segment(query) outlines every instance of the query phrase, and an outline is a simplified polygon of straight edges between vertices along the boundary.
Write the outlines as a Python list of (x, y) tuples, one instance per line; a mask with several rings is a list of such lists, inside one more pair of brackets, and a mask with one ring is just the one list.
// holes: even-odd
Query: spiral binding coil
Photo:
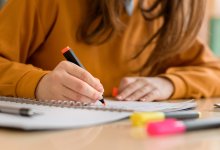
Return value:
[(96, 110), (104, 111), (121, 112), (133, 112), (133, 110), (126, 109), (120, 108), (114, 108), (99, 106), (95, 106), (88, 103), (84, 103), (75, 101), (59, 100), (40, 100), (24, 98), (12, 97), (6, 97), (0, 96), (0, 101), (4, 101), (18, 103), (28, 104), (37, 105), (48, 106), (55, 107), (70, 108), (79, 109)]

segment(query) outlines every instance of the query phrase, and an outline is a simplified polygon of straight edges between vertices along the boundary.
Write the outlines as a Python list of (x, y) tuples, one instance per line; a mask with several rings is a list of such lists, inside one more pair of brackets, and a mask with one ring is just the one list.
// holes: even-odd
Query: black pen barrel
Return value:
[(193, 119), (201, 117), (200, 116), (200, 112), (194, 111), (179, 111), (177, 112), (169, 112), (165, 113), (165, 117), (168, 118), (185, 119)]
[(74, 53), (72, 49), (70, 49), (64, 53), (63, 54), (66, 59), (71, 62), (83, 68), (84, 68), (84, 67), (80, 61), (79, 60)]
[(193, 120), (185, 121), (183, 122), (186, 127), (186, 130), (189, 131), (199, 130), (204, 129), (219, 128), (220, 126), (220, 118), (210, 118), (208, 119), (203, 119)]

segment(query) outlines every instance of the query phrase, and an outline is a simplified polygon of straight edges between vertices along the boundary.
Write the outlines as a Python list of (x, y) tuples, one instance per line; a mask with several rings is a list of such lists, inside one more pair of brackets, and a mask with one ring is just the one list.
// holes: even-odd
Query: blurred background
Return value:
[[(203, 41), (204, 42), (208, 44), (216, 55), (220, 57), (220, 0), (207, 0), (207, 5), (206, 16), (205, 16), (203, 25), (199, 34), (199, 36)], [(0, 9), (1, 9), (7, 0), (0, 0)]]
[(2, 7), (6, 0), (0, 0), (0, 9)]

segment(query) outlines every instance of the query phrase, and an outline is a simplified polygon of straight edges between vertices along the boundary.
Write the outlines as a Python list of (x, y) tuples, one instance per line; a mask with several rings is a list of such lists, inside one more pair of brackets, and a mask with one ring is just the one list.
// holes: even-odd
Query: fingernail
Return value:
[(118, 95), (116, 98), (120, 100), (124, 99), (123, 98), (122, 96)]
[(100, 79), (96, 78), (96, 80), (100, 83), (101, 83)]
[(102, 98), (102, 94), (100, 93), (96, 93), (94, 97), (94, 100), (100, 100)]
[(147, 100), (145, 98), (141, 98), (140, 101), (142, 101), (142, 102)]
[(100, 93), (97, 99), (98, 100), (104, 99), (103, 98), (102, 93), (101, 95)]

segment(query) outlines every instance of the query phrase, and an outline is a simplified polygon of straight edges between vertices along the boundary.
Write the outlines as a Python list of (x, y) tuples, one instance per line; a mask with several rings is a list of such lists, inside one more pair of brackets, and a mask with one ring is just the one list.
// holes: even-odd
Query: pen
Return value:
[(169, 119), (162, 121), (157, 122), (149, 123), (146, 129), (147, 133), (150, 135), (155, 136), (162, 135), (179, 134), (184, 133), (190, 131), (200, 130), (205, 129), (219, 128), (220, 126), (220, 118), (210, 118), (206, 119), (191, 120), (185, 121), (178, 121), (175, 119)]
[[(85, 68), (81, 63), (74, 53), (72, 49), (69, 47), (67, 47), (62, 50), (61, 51), (63, 55), (66, 59), (67, 60), (83, 68), (84, 70)], [(104, 98), (100, 100), (99, 100), (105, 107), (105, 103)]]
[(133, 126), (142, 126), (152, 121), (158, 121), (165, 120), (167, 118), (184, 119), (192, 119), (199, 118), (201, 114), (200, 112), (194, 111), (179, 111), (177, 112), (136, 112), (131, 115), (130, 119), (132, 123)]
[(0, 106), (0, 111), (1, 113), (5, 113), (10, 114), (23, 116), (30, 117), (34, 115), (35, 115), (39, 114), (35, 112), (31, 109), (27, 108), (20, 108), (9, 106)]

